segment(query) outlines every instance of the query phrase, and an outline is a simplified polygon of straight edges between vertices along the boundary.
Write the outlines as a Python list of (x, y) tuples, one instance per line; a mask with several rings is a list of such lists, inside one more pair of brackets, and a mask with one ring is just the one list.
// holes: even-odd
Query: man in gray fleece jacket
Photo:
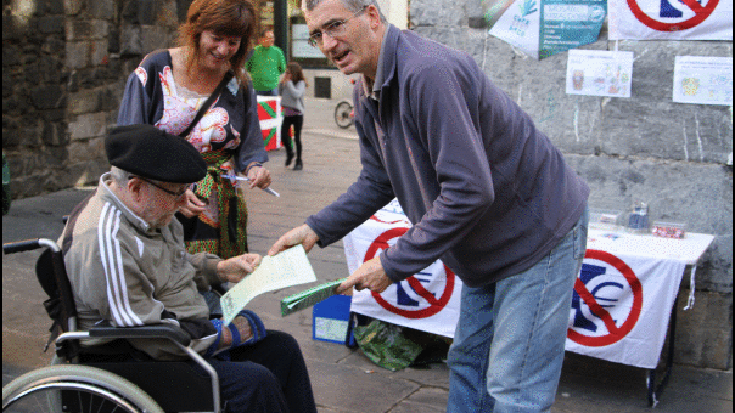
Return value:
[(363, 79), (355, 86), (355, 124), (360, 140), (362, 170), (357, 181), (340, 198), (279, 239), (269, 251), (269, 255), (301, 242), (307, 251), (317, 244), (323, 247), (343, 237), (396, 196), (413, 225), (397, 242), (372, 260), (367, 261), (340, 286), (339, 291), (367, 288), (378, 293), (441, 259), (463, 280), (460, 315), (448, 361), (450, 369), (449, 412), (547, 412), (553, 402), (561, 370), (573, 286), (586, 249), (588, 187), (565, 162), (561, 153), (535, 125), (528, 115), (488, 79), (471, 56), (387, 24), (374, 0), (308, 0), (302, 5), (312, 41), (344, 74), (361, 73)]

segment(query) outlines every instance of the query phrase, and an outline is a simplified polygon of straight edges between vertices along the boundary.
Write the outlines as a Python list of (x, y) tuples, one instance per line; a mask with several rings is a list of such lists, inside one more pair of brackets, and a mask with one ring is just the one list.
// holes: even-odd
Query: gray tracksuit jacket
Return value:
[[(58, 242), (64, 253), (65, 264), (79, 315), (79, 328), (85, 329), (102, 320), (106, 320), (119, 327), (139, 326), (158, 323), (171, 323), (181, 327), (193, 338), (192, 349), (202, 352), (215, 340), (216, 331), (208, 319), (209, 309), (197, 288), (221, 281), (215, 272), (219, 258), (210, 254), (188, 254), (184, 246), (182, 225), (175, 218), (166, 226), (159, 229), (153, 228), (127, 208), (108, 188), (109, 174), (104, 174), (101, 178), (95, 194), (74, 209)], [(132, 344), (157, 359), (174, 359), (185, 354), (169, 341), (131, 340)], [(87, 344), (98, 344), (104, 341), (96, 341)]]

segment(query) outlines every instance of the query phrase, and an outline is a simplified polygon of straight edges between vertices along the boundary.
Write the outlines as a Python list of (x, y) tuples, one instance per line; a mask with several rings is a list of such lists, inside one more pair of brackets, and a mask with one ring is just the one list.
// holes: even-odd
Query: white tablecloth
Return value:
[[(695, 265), (714, 238), (708, 234), (687, 233), (685, 239), (670, 239), (651, 236), (591, 229), (589, 233), (588, 248), (583, 267), (576, 282), (569, 322), (567, 350), (608, 360), (648, 368), (656, 367), (666, 332), (670, 314), (686, 265)], [(452, 338), (459, 314), (461, 281), (438, 260), (433, 265), (404, 281), (392, 285), (382, 294), (371, 293), (367, 290), (355, 291), (352, 302), (351, 311), (400, 325)], [(379, 254), (395, 242), (411, 225), (394, 201), (344, 238), (344, 247), (350, 273), (354, 272), (363, 262)]]

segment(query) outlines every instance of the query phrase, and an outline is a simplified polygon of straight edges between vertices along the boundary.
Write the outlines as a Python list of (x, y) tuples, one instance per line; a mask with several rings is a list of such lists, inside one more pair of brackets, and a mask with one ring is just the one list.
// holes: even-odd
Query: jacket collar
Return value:
[(153, 227), (127, 207), (115, 194), (110, 188), (109, 184), (112, 180), (110, 171), (101, 176), (97, 191), (100, 196), (104, 201), (109, 202), (116, 206), (131, 224), (133, 226), (145, 233), (155, 230)]
[(396, 53), (398, 46), (399, 38), (401, 34), (401, 31), (393, 25), (388, 23), (381, 53), (383, 55), (379, 64), (382, 71), (381, 75), (382, 79), (381, 81), (375, 83), (380, 85), (381, 89), (388, 87), (394, 76), (396, 69)]
[(376, 73), (376, 77), (373, 83), (367, 82), (363, 75), (364, 96), (373, 97), (379, 100), (382, 94), (382, 89), (387, 87), (394, 76), (397, 44), (400, 32), (394, 25), (387, 23), (386, 32), (382, 41)]

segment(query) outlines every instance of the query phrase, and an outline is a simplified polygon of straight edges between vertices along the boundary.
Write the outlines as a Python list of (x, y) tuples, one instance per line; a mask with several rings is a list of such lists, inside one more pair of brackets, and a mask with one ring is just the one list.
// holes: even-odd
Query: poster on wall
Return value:
[(486, 17), (491, 27), (489, 34), (505, 41), (529, 55), (537, 59), (546, 57), (596, 41), (607, 12), (607, 4), (605, 0), (489, 0), (489, 8)]
[(298, 58), (325, 58), (319, 48), (311, 46), (308, 42), (309, 36), (308, 28), (306, 24), (291, 24), (292, 46), (292, 56)]
[(608, 22), (608, 39), (613, 40), (733, 40), (733, 0), (608, 0), (609, 13)]
[(634, 56), (633, 52), (625, 51), (570, 50), (568, 56), (566, 78), (566, 93), (573, 95), (601, 96), (612, 97), (631, 97), (632, 72)]
[(708, 104), (733, 106), (733, 57), (677, 56), (676, 55), (673, 80), (673, 101), (681, 103)]

